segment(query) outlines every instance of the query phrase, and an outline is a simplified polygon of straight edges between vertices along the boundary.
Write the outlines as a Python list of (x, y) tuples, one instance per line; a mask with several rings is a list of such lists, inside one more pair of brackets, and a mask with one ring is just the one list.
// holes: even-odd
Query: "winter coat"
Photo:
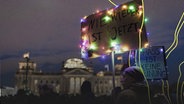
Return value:
[(122, 90), (118, 96), (116, 102), (116, 104), (149, 104), (148, 90), (146, 86), (143, 84), (137, 83), (130, 86), (131, 87)]

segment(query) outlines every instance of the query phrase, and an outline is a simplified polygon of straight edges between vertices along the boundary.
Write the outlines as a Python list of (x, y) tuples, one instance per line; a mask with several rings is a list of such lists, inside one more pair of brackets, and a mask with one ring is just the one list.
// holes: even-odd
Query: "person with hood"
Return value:
[(116, 101), (116, 104), (149, 104), (149, 100), (147, 87), (145, 83), (144, 85), (144, 79), (145, 81), (143, 73), (141, 71), (140, 67), (134, 66), (130, 66), (132, 67), (129, 67), (125, 69), (121, 72), (121, 81), (123, 88), (123, 89), (119, 94)]
[(95, 96), (93, 92), (92, 91), (91, 86), (91, 82), (86, 80), (86, 81), (83, 82), (81, 86), (81, 90), (80, 88), (81, 92), (81, 98), (80, 101), (81, 99), (80, 104), (94, 104), (95, 102)]

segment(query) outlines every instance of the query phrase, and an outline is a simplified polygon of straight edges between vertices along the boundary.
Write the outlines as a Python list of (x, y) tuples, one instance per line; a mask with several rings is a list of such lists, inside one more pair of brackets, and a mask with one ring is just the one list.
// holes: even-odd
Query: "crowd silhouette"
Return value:
[[(38, 96), (36, 95), (31, 94), (27, 95), (27, 93), (23, 90), (19, 90), (17, 94), (13, 96), (9, 95), (10, 96), (1, 96), (0, 99), (1, 104), (116, 104), (116, 99), (121, 91), (122, 90), (118, 87), (113, 90), (111, 95), (93, 96), (94, 95), (90, 92), (92, 94), (79, 94), (75, 95), (63, 94), (59, 94), (52, 92), (46, 93), (48, 94)], [(167, 103), (169, 102), (165, 101), (164, 97), (161, 93), (154, 96), (154, 102), (152, 99), (152, 104), (169, 104)], [(174, 100), (176, 96), (173, 96), (172, 103), (172, 104), (176, 104), (176, 101)], [(122, 104), (124, 104), (123, 101)]]
[[(86, 80), (82, 84), (80, 90), (80, 94), (74, 94), (76, 95), (68, 94), (58, 94), (51, 90), (48, 86), (44, 86), (40, 87), (39, 91), (40, 95), (39, 96), (31, 94), (31, 93), (27, 91), (22, 89), (18, 90), (17, 94), (13, 96), (1, 96), (0, 99), (1, 103), (0, 104), (176, 104), (176, 101), (174, 101), (174, 99), (171, 100), (175, 102), (171, 102), (165, 98), (167, 98), (162, 92), (157, 90), (157, 86), (152, 85), (153, 87), (151, 88), (150, 99), (149, 99), (146, 85), (142, 82), (144, 82), (144, 77), (138, 67), (129, 67), (125, 69), (124, 69), (121, 74), (121, 81), (123, 88), (123, 89), (120, 87), (116, 87), (112, 90), (111, 95), (109, 95), (95, 96), (92, 90), (91, 86), (91, 82)], [(176, 96), (171, 97), (175, 98)]]

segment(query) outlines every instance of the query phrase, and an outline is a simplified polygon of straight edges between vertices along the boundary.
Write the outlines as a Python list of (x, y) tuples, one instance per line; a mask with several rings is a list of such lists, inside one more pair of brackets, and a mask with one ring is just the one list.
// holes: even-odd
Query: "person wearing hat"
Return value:
[(145, 81), (144, 77), (143, 73), (142, 73), (140, 68), (136, 66), (132, 66), (127, 68), (123, 70), (122, 70), (121, 74), (120, 78), (121, 76), (121, 81), (123, 88), (123, 89), (118, 96), (116, 102), (116, 104), (149, 104), (149, 100), (148, 96), (147, 87), (145, 83), (144, 85), (144, 79)]

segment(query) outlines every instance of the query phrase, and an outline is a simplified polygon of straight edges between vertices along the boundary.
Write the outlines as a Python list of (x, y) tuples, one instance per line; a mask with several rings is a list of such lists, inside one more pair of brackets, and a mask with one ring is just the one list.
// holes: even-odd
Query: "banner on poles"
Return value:
[(141, 61), (140, 65), (141, 63), (142, 68), (147, 79), (166, 79), (167, 77), (166, 63), (165, 56), (165, 51), (163, 46), (152, 46), (154, 47), (146, 48), (142, 49), (141, 52), (140, 57)]
[[(142, 48), (140, 51), (140, 55), (137, 53), (139, 53), (138, 50), (133, 50), (120, 54), (116, 54), (115, 57), (115, 65), (117, 64), (122, 65), (133, 66), (139, 66), (139, 57), (140, 59), (140, 64), (144, 72), (146, 78), (151, 80), (154, 79), (167, 79), (167, 74), (166, 63), (165, 54), (165, 50), (163, 46), (151, 46), (153, 47), (146, 48)], [(122, 57), (120, 60), (119, 57)]]

